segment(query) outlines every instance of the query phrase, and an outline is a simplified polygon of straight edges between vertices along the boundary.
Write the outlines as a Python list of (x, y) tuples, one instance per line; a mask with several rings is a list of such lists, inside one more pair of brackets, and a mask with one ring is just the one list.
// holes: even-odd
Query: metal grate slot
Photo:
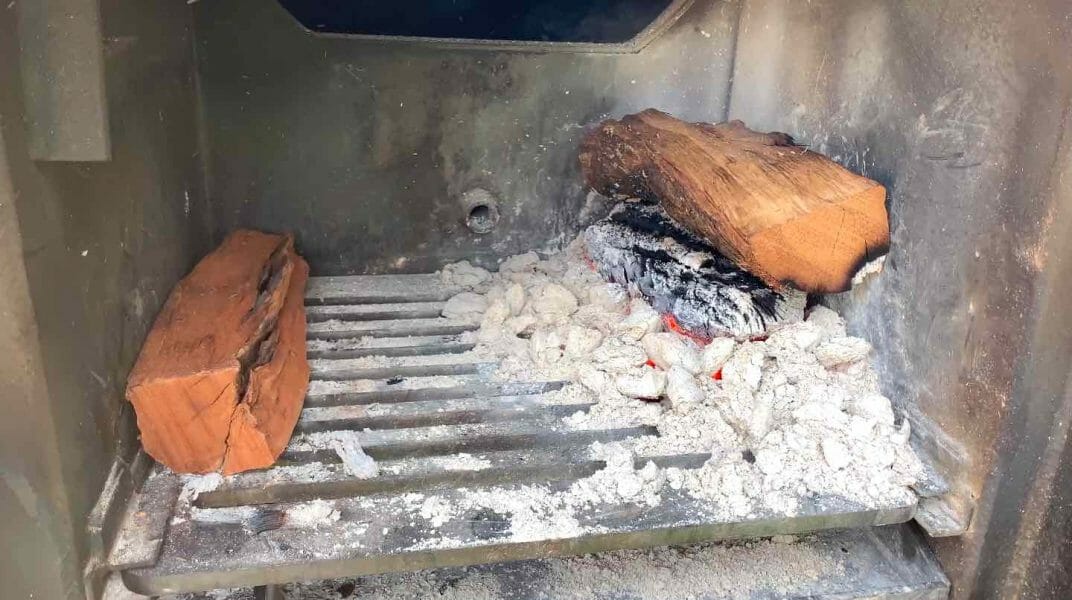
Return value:
[(435, 318), (440, 317), (444, 302), (396, 302), (383, 304), (309, 306), (306, 311), (307, 322), (311, 323), (335, 320), (340, 321), (368, 321), (425, 318)]
[(376, 429), (383, 430), (444, 425), (474, 424), (526, 419), (543, 415), (561, 417), (589, 409), (592, 403), (573, 403), (551, 404), (543, 403), (539, 397), (523, 396), (503, 396), (495, 398), (484, 397), (381, 405), (310, 408), (305, 410), (296, 427), (296, 433), (304, 433), (322, 431)]

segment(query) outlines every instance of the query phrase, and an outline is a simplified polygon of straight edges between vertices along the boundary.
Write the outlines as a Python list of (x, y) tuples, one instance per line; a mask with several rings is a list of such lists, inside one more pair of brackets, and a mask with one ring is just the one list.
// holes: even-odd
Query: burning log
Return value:
[(623, 285), (644, 298), (683, 332), (705, 340), (724, 335), (743, 338), (764, 335), (771, 326), (781, 322), (801, 319), (806, 298), (804, 294), (791, 290), (776, 292), (755, 276), (741, 269), (702, 240), (686, 231), (666, 216), (658, 206), (628, 202), (620, 205), (605, 219), (589, 227), (584, 234), (585, 247), (598, 272), (607, 280)]
[(302, 408), (309, 375), (305, 343), (304, 287), (309, 273), (305, 261), (295, 253), (292, 237), (239, 230), (228, 237), (221, 246), (204, 258), (173, 290), (146, 340), (129, 379), (126, 395), (135, 408), (144, 449), (155, 459), (177, 472), (202, 473), (218, 470), (226, 474), (270, 466), (286, 446)]
[(754, 132), (739, 121), (716, 124), (683, 122), (659, 111), (651, 109), (616, 120), (605, 121), (582, 141), (580, 160), (587, 182), (600, 193), (636, 196), (661, 202), (668, 215), (775, 289), (791, 285), (806, 292), (834, 292), (847, 290), (858, 267), (888, 251), (889, 234), (884, 187), (871, 180), (852, 173), (821, 155), (795, 145), (787, 134)]

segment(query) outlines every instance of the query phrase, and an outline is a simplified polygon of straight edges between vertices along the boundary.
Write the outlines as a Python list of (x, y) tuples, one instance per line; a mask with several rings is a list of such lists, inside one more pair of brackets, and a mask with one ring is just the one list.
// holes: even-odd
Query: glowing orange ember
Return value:
[(722, 380), (722, 369), (719, 369), (719, 370), (712, 374), (712, 379), (717, 381)]
[(670, 314), (667, 314), (662, 317), (667, 329), (674, 332), (681, 334), (686, 335), (687, 333), (677, 322), (674, 316)]
[(650, 367), (654, 367), (653, 368), (657, 365), (650, 359), (648, 359), (645, 364)]
[(667, 330), (674, 332), (687, 337), (702, 345), (706, 344), (711, 340), (703, 336), (690, 332), (680, 325), (672, 314), (665, 314), (661, 316)]

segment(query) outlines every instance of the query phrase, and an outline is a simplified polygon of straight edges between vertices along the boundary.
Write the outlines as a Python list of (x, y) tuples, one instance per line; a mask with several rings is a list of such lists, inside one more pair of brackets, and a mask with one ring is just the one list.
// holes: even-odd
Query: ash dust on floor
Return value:
[[(433, 599), (444, 600), (565, 599), (586, 600), (633, 599), (637, 600), (676, 599), (716, 600), (751, 597), (777, 598), (813, 583), (841, 579), (846, 571), (844, 550), (820, 536), (804, 537), (780, 536), (770, 539), (740, 543), (714, 544), (612, 552), (596, 555), (406, 573), (283, 585), (283, 597), (289, 600), (396, 600)], [(254, 594), (250, 588), (174, 596), (163, 600), (253, 600)]]

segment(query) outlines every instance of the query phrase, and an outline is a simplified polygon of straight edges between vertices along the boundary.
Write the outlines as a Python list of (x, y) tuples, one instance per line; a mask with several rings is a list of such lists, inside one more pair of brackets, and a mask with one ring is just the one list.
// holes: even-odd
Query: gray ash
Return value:
[(583, 234), (589, 257), (604, 278), (627, 287), (634, 293), (643, 296), (658, 312), (671, 316), (683, 330), (699, 337), (709, 338), (728, 335), (740, 338), (763, 335), (771, 325), (787, 319), (799, 319), (805, 295), (791, 291), (779, 294), (703, 241), (674, 222), (656, 205), (629, 202), (621, 204), (605, 219), (592, 226)]

